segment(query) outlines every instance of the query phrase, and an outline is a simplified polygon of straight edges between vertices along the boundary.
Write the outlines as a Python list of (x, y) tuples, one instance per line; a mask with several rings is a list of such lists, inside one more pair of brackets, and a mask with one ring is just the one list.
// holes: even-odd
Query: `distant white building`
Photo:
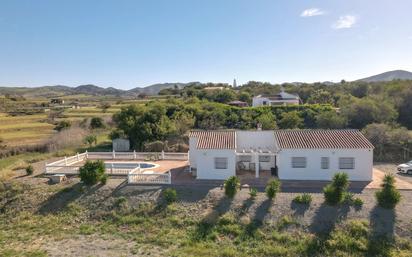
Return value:
[(247, 171), (259, 178), (261, 171), (276, 170), (279, 178), (285, 180), (330, 180), (336, 172), (347, 172), (351, 181), (372, 181), (373, 157), (373, 145), (357, 130), (302, 130), (246, 131), (224, 130), (222, 131), (192, 131), (189, 136), (189, 162), (194, 175), (199, 179), (224, 179), (236, 175), (238, 171)]
[(264, 106), (289, 105), (299, 105), (300, 101), (300, 100), (299, 96), (292, 94), (287, 93), (283, 91), (278, 94), (274, 95), (260, 95), (253, 97), (252, 105), (253, 107)]

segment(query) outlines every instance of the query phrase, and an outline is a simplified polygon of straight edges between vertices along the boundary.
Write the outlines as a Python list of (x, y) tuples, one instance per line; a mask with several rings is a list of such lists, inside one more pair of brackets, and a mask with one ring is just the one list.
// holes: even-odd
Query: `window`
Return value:
[(292, 157), (292, 168), (306, 168), (306, 157)]
[(329, 169), (329, 157), (321, 157), (321, 169)]
[(262, 155), (260, 156), (259, 157), (259, 162), (270, 162), (271, 158), (271, 156), (269, 155)]
[(267, 105), (267, 101), (263, 101), (263, 103), (262, 101), (263, 105)]
[(339, 169), (354, 169), (355, 163), (355, 162), (354, 158), (350, 157), (341, 157), (343, 158), (339, 158)]
[(249, 155), (241, 155), (240, 157), (240, 161), (243, 162), (251, 162), (251, 156)]
[(215, 165), (215, 169), (227, 169), (228, 165), (228, 158), (222, 157), (216, 157), (215, 159), (214, 157)]

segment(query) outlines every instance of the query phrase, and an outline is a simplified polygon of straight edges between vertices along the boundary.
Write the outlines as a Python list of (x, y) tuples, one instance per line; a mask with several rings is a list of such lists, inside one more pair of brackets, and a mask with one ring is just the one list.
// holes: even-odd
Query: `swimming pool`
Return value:
[(129, 162), (125, 163), (115, 162), (105, 162), (105, 165), (106, 169), (111, 169), (109, 168), (118, 169), (128, 169), (132, 170), (140, 166), (141, 169), (146, 169), (158, 167), (159, 165), (153, 163), (141, 162)]

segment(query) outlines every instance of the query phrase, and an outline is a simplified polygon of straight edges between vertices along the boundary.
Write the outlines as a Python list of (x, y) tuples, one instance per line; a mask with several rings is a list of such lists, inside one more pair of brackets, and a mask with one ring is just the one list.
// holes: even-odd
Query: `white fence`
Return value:
[[(154, 152), (87, 152), (79, 154), (56, 161), (45, 165), (45, 174), (61, 174), (74, 175), (79, 174), (79, 170), (82, 165), (79, 164), (86, 160), (138, 160), (145, 161), (168, 160), (188, 161), (188, 153), (176, 153)], [(139, 166), (134, 168), (130, 167), (117, 167), (113, 164), (108, 167), (106, 165), (106, 173), (110, 175), (127, 175), (127, 181), (131, 184), (171, 184), (171, 175), (170, 171), (163, 173), (157, 173), (147, 170), (144, 169)]]
[(167, 173), (144, 173), (131, 171), (128, 175), (128, 184), (171, 184), (171, 174), (169, 170)]

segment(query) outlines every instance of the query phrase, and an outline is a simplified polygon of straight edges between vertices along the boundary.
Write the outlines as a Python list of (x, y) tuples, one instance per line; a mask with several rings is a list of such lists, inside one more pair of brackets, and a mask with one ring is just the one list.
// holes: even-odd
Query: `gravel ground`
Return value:
[(399, 163), (398, 164), (390, 163), (376, 163), (374, 166), (374, 168), (378, 169), (386, 173), (388, 173), (392, 174), (398, 178), (407, 182), (412, 183), (412, 176), (410, 175), (399, 173), (396, 168)]

